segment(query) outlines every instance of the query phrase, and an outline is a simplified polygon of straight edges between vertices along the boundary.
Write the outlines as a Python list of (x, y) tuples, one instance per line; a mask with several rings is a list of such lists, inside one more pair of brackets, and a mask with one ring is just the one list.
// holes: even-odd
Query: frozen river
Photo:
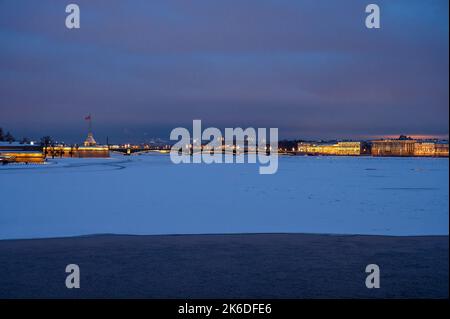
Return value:
[(257, 164), (172, 164), (168, 155), (149, 155), (127, 157), (117, 156), (107, 159), (54, 159), (47, 165), (13, 165), (0, 167), (0, 239), (19, 238), (53, 237), (105, 233), (136, 234), (242, 233), (289, 232), (315, 233), (407, 235), (448, 235), (449, 209), (449, 158), (295, 157), (280, 157), (278, 173), (271, 175), (259, 175)]

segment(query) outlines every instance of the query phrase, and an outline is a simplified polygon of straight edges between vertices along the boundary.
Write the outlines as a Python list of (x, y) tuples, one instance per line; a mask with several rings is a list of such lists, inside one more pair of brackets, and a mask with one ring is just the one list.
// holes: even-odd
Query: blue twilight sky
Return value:
[[(26, 136), (37, 138), (49, 134), (60, 140), (79, 142), (83, 140), (86, 132), (85, 115), (92, 113), (95, 135), (103, 143), (108, 135), (112, 142), (140, 142), (152, 137), (168, 138), (171, 129), (178, 126), (191, 127), (193, 119), (201, 119), (205, 125), (221, 127), (278, 127), (282, 138), (351, 138), (386, 135), (407, 134), (448, 136), (449, 35), (448, 0), (215, 0), (0, 0), (0, 127), (13, 132), (17, 137)], [(81, 11), (81, 27), (78, 31), (65, 29), (65, 6), (71, 2), (79, 4)], [(376, 2), (381, 8), (381, 30), (370, 30), (365, 27), (365, 5)]]

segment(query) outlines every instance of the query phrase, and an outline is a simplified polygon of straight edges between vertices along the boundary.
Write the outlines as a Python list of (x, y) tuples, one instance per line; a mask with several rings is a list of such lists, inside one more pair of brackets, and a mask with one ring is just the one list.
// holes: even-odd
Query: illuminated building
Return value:
[(414, 156), (414, 153), (416, 141), (409, 139), (389, 139), (385, 140), (372, 141), (372, 152), (371, 150), (373, 156)]
[(416, 142), (414, 148), (414, 156), (443, 157), (448, 157), (449, 155), (449, 144), (447, 143), (429, 142)]
[(449, 151), (448, 142), (446, 143), (439, 142), (433, 141), (419, 141), (411, 139), (387, 139), (385, 140), (373, 141), (372, 150), (372, 156), (405, 156), (428, 157), (449, 157)]
[(449, 157), (449, 146), (448, 142), (446, 143), (436, 143), (435, 148), (435, 156), (442, 157)]
[(44, 148), (44, 156), (49, 157), (56, 158), (54, 157), (67, 158), (103, 158), (110, 157), (109, 148), (106, 146), (86, 146), (88, 147), (82, 146), (52, 146)]
[(311, 143), (303, 143), (305, 142), (298, 143), (298, 153), (306, 155), (327, 155), (350, 156), (358, 156), (367, 153), (369, 148), (367, 144), (359, 141), (355, 142), (351, 141), (349, 142), (341, 142), (330, 144), (323, 143), (319, 144)]
[(35, 146), (31, 144), (7, 143), (0, 143), (0, 163), (4, 164), (9, 163), (44, 163), (44, 156), (40, 147)]
[(84, 142), (84, 146), (87, 147), (96, 146), (97, 144), (97, 143), (94, 138), (92, 132), (89, 132), (87, 137), (85, 141)]
[(92, 117), (90, 113), (89, 116), (85, 117), (85, 120), (88, 121), (89, 125), (88, 126), (88, 135), (85, 141), (84, 140), (84, 145), (85, 147), (89, 147), (96, 146), (97, 144), (97, 143), (93, 136), (92, 129)]

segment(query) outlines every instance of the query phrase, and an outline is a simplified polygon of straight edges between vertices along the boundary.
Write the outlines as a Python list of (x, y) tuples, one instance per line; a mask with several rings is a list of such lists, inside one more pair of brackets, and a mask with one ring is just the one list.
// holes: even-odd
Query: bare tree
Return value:
[(15, 140), (15, 139), (10, 132), (7, 132), (7, 133), (4, 138), (4, 140), (10, 143), (14, 142)]
[(43, 145), (43, 151), (44, 157), (47, 157), (47, 149), (48, 147), (53, 145), (53, 140), (51, 136), (44, 136), (43, 138), (42, 136), (40, 143), (42, 147)]

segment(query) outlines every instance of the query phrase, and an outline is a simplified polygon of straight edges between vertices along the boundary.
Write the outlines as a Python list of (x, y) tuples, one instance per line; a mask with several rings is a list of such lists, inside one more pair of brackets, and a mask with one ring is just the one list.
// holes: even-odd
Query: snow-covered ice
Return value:
[(272, 175), (258, 175), (258, 164), (172, 164), (168, 155), (149, 154), (129, 157), (117, 155), (107, 159), (51, 159), (47, 165), (9, 165), (0, 167), (0, 239), (68, 236), (101, 233), (146, 234), (234, 233), (288, 232), (319, 233), (405, 235), (448, 235), (449, 209), (449, 158), (305, 157), (292, 156), (280, 157), (278, 173)]

